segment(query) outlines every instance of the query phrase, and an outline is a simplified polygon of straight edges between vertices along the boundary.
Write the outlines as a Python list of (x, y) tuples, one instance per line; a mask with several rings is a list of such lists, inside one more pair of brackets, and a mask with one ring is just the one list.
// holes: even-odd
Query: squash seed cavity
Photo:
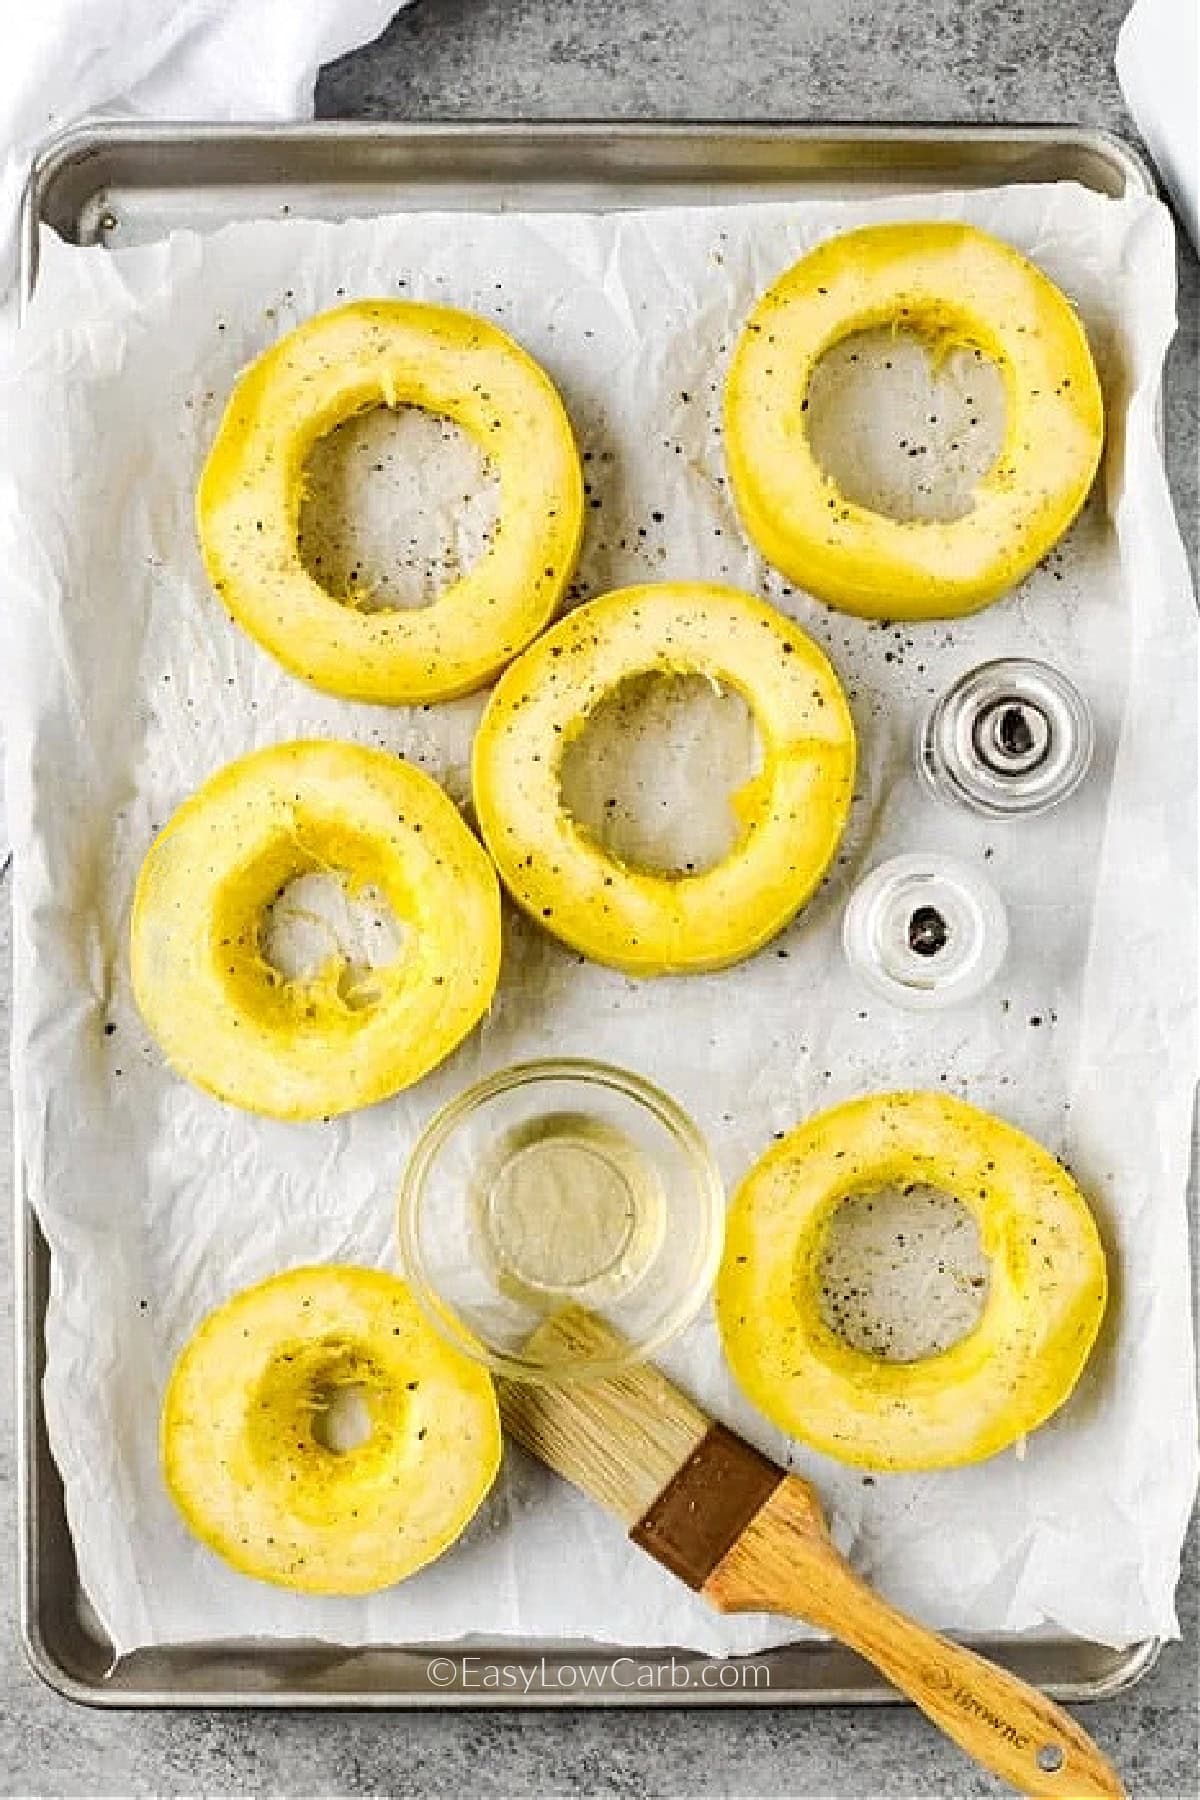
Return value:
[(974, 1216), (954, 1196), (922, 1184), (908, 1184), (849, 1196), (837, 1208), (828, 1225), (818, 1272), (821, 1312), (826, 1325), (853, 1348), (888, 1362), (914, 1362), (941, 1352), (964, 1338), (978, 1323), (988, 1295), (989, 1270)]
[(319, 1390), (315, 1398), (312, 1422), (313, 1437), (321, 1447), (336, 1455), (345, 1455), (363, 1446), (374, 1433), (365, 1385), (358, 1383), (346, 1383)]
[(973, 511), (976, 487), (998, 458), (1006, 427), (1007, 405), (1002, 369), (977, 349), (962, 345), (948, 347), (915, 331), (875, 328), (849, 335), (826, 351), (814, 370), (806, 399), (806, 426), (816, 460), (848, 500), (875, 513), (903, 521), (953, 521)]
[(307, 573), (337, 601), (364, 611), (416, 609), (432, 605), (443, 591), (470, 571), (491, 544), (498, 516), (499, 484), (497, 475), (469, 434), (449, 418), (408, 405), (394, 407), (376, 406), (349, 419), (317, 441), (306, 460), (299, 524), (299, 552)]
[(563, 806), (581, 828), (611, 856), (635, 870), (677, 878), (705, 872), (734, 851), (742, 832), (734, 797), (762, 768), (762, 745), (752, 711), (740, 694), (723, 688), (703, 675), (647, 672), (627, 678), (602, 699), (565, 751), (559, 775)]
[(393, 964), (403, 951), (405, 931), (381, 891), (368, 885), (351, 894), (344, 878), (330, 871), (309, 871), (290, 880), (265, 910), (260, 941), (262, 958), (288, 982), (312, 979), (333, 960), (338, 963), (337, 991), (344, 1005), (352, 1011), (364, 1010), (382, 997), (374, 973)]

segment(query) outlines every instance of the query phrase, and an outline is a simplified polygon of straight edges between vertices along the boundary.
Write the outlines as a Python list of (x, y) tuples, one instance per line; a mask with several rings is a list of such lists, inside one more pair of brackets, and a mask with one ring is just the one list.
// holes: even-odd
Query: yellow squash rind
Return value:
[[(831, 237), (787, 271), (758, 301), (735, 347), (724, 396), (726, 458), (733, 492), (744, 526), (766, 559), (795, 583), (838, 609), (868, 617), (922, 619), (969, 613), (997, 599), (1025, 576), (1067, 530), (1089, 494), (1103, 448), (1104, 418), (1100, 385), (1083, 326), (1065, 296), (1040, 270), (1011, 247), (968, 224), (928, 221), (873, 226)], [(999, 365), (1007, 399), (1006, 427), (998, 457), (976, 487), (973, 509), (957, 519), (902, 521), (872, 511), (848, 499), (817, 461), (807, 432), (806, 398), (815, 367), (828, 350), (856, 332), (887, 326), (904, 327), (926, 338), (936, 353), (953, 346), (976, 349)]]
[[(200, 1087), (248, 1110), (291, 1120), (327, 1116), (370, 1105), (412, 1084), (445, 1058), (478, 1022), (492, 1000), (500, 965), (500, 896), (493, 866), (446, 794), (427, 774), (391, 754), (335, 741), (299, 741), (257, 751), (221, 769), (179, 808), (149, 849), (136, 885), (131, 928), (132, 981), (139, 1010), (175, 1070)], [(405, 934), (396, 960), (370, 973), (371, 1000), (341, 992), (345, 961), (335, 956), (311, 977), (285, 981), (264, 959), (261, 940), (266, 907), (291, 880), (320, 870), (340, 874), (352, 896), (369, 887), (383, 896)]]
[[(1107, 1272), (1101, 1240), (1086, 1198), (1050, 1152), (1012, 1126), (950, 1096), (920, 1092), (869, 1095), (823, 1113), (790, 1133), (751, 1169), (732, 1201), (716, 1295), (718, 1327), (732, 1371), (748, 1398), (782, 1431), (842, 1461), (880, 1470), (925, 1470), (971, 1463), (991, 1456), (1038, 1427), (1063, 1404), (1076, 1385), (1100, 1328), (1106, 1304)], [(943, 1352), (908, 1363), (878, 1359), (854, 1348), (826, 1325), (820, 1308), (819, 1275), (829, 1222), (843, 1198), (909, 1181), (950, 1192), (973, 1214), (990, 1267), (990, 1284), (981, 1317), (969, 1334)]]
[[(178, 1358), (164, 1397), (160, 1428), (161, 1461), (167, 1489), (193, 1534), (238, 1571), (264, 1581), (307, 1593), (343, 1595), (374, 1592), (402, 1580), (444, 1552), (458, 1538), (490, 1489), (501, 1459), (501, 1430), (493, 1383), (485, 1370), (448, 1345), (427, 1323), (402, 1280), (378, 1270), (334, 1265), (293, 1270), (241, 1292), (206, 1318)], [(358, 1390), (373, 1429), (363, 1444), (339, 1453), (324, 1446), (314, 1431), (315, 1411), (344, 1386)]]
[[(197, 493), (197, 529), (207, 573), (229, 613), (292, 673), (326, 691), (352, 699), (390, 704), (435, 702), (487, 684), (551, 619), (574, 570), (582, 534), (583, 490), (578, 454), (561, 398), (540, 366), (497, 326), (468, 312), (416, 302), (362, 300), (320, 314), (284, 337), (256, 360), (237, 382), (205, 465)], [(299, 554), (298, 533), (306, 459), (317, 441), (357, 412), (412, 404), (454, 420), (476, 442), (499, 478), (499, 523), (490, 545), (476, 563), (425, 608), (362, 610), (350, 596), (333, 597), (309, 574)]]
[[(751, 595), (731, 588), (694, 583), (663, 583), (614, 591), (575, 610), (529, 648), (496, 685), (475, 738), (472, 787), (481, 831), (508, 890), (531, 917), (564, 942), (592, 959), (643, 976), (720, 968), (750, 954), (779, 932), (814, 892), (837, 849), (849, 810), (856, 761), (853, 725), (845, 694), (825, 655), (795, 624)], [(699, 674), (740, 693), (754, 714), (762, 746), (762, 768), (733, 800), (743, 831), (732, 852), (708, 871), (674, 878), (630, 867), (605, 851), (565, 811), (559, 783), (563, 755), (602, 699), (627, 679), (650, 672)]]

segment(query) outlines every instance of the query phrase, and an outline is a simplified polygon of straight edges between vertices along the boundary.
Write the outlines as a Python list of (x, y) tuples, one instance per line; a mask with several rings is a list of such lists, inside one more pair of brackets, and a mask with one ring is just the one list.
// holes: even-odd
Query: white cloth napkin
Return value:
[[(38, 146), (58, 131), (88, 115), (124, 115), (183, 120), (253, 120), (310, 117), (317, 71), (325, 62), (374, 37), (409, 0), (36, 0), (35, 4), (14, 5), (6, 15), (4, 53), (0, 61), (0, 357), (15, 323), (16, 224), (21, 193)], [(7, 856), (8, 838), (0, 794), (0, 860)]]
[(1118, 78), (1129, 107), (1195, 247), (1200, 251), (1200, 0), (1136, 0), (1119, 34), (1115, 61)]

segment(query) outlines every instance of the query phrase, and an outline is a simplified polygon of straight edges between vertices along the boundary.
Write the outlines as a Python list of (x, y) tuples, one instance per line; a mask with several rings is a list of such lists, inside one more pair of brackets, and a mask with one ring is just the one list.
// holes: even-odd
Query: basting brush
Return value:
[[(869, 1661), (977, 1763), (1029, 1796), (1123, 1796), (1118, 1775), (1074, 1720), (1034, 1689), (974, 1653), (927, 1630), (880, 1598), (853, 1572), (831, 1541), (818, 1497), (809, 1484), (784, 1471), (706, 1414), (656, 1368), (642, 1363), (603, 1380), (548, 1386), (499, 1382), (503, 1424), (521, 1445), (620, 1519), (632, 1540), (721, 1612), (760, 1611), (796, 1617), (828, 1632)], [(581, 1308), (568, 1308), (540, 1325), (529, 1342), (546, 1361), (594, 1358), (620, 1352), (623, 1341), (603, 1320)]]

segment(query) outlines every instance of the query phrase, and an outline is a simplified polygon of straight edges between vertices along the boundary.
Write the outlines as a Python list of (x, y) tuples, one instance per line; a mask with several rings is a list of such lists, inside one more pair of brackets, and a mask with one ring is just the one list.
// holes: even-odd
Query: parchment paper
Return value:
[[(897, 1085), (943, 1085), (1005, 1115), (1063, 1153), (1094, 1202), (1113, 1259), (1114, 1298), (1104, 1337), (1070, 1405), (1024, 1447), (962, 1472), (874, 1479), (801, 1451), (792, 1460), (817, 1481), (858, 1566), (887, 1593), (937, 1625), (981, 1632), (1054, 1626), (1116, 1643), (1175, 1628), (1171, 1593), (1197, 1466), (1184, 1202), (1193, 1070), (1193, 604), (1154, 435), (1154, 395), (1173, 320), (1171, 226), (1154, 202), (1114, 203), (1069, 186), (855, 204), (821, 203), (603, 215), (411, 216), (348, 224), (256, 223), (117, 254), (44, 244), (39, 290), (18, 365), (0, 387), (0, 532), (16, 924), (15, 1091), (29, 1190), (54, 1252), (45, 1402), (85, 1587), (119, 1652), (153, 1642), (273, 1635), (365, 1643), (505, 1635), (746, 1649), (796, 1635), (786, 1621), (718, 1620), (624, 1542), (619, 1526), (516, 1453), (464, 1543), (408, 1584), (369, 1600), (310, 1600), (239, 1578), (190, 1539), (161, 1488), (156, 1413), (171, 1361), (205, 1312), (239, 1287), (304, 1260), (349, 1259), (394, 1266), (393, 1203), (404, 1154), (434, 1108), (486, 1070), (549, 1049), (601, 1056), (652, 1074), (695, 1114), (732, 1183), (778, 1131), (845, 1095)], [(407, 713), (347, 705), (296, 684), (229, 622), (206, 587), (190, 518), (196, 477), (235, 372), (284, 330), (342, 297), (391, 292), (456, 302), (511, 327), (558, 381), (582, 440), (592, 489), (580, 593), (652, 576), (723, 578), (769, 595), (826, 645), (852, 694), (863, 759), (852, 825), (832, 881), (779, 942), (725, 975), (647, 984), (585, 965), (510, 913), (501, 988), (486, 1026), (415, 1092), (333, 1125), (283, 1126), (223, 1108), (168, 1073), (131, 1004), (125, 943), (132, 881), (153, 832), (211, 770), (250, 747), (309, 732), (386, 745), (424, 764), (464, 800), (476, 700)], [(715, 407), (728, 345), (758, 290), (819, 238), (868, 218), (967, 216), (1032, 253), (1081, 306), (1102, 366), (1111, 418), (1106, 482), (1065, 544), (1009, 599), (964, 622), (893, 629), (846, 619), (787, 589), (747, 547), (726, 495)], [(1100, 733), (1097, 769), (1076, 799), (1041, 821), (993, 827), (923, 797), (910, 767), (914, 717), (953, 676), (985, 656), (1036, 654), (1067, 669), (1091, 699)], [(839, 922), (852, 881), (883, 856), (924, 845), (982, 860), (1009, 905), (1013, 950), (998, 983), (970, 1010), (918, 1018), (892, 1011), (857, 986), (839, 953)], [(733, 1392), (706, 1317), (673, 1350), (668, 1363), (708, 1406), (779, 1456), (789, 1449)]]

